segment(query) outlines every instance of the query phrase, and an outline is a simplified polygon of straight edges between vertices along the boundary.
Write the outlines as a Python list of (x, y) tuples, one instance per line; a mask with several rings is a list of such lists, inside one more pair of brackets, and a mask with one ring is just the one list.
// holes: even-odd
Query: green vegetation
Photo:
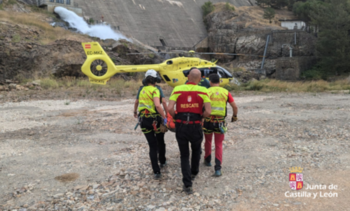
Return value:
[(325, 79), (330, 76), (335, 75), (342, 75), (350, 73), (350, 37), (349, 33), (350, 29), (350, 4), (348, 0), (326, 0), (322, 1), (318, 0), (308, 0), (305, 2), (296, 2), (293, 8), (294, 14), (306, 21), (312, 26), (317, 26), (317, 29), (319, 29), (316, 47), (318, 53), (319, 63), (310, 70), (303, 74), (305, 78), (321, 78)]
[(263, 17), (264, 19), (268, 19), (271, 24), (273, 22), (271, 21), (275, 16), (275, 10), (272, 8), (266, 8), (264, 11)]
[(8, 4), (12, 5), (17, 3), (17, 1), (15, 0), (8, 0)]
[[(126, 81), (120, 78), (114, 78), (108, 81), (106, 85), (91, 84), (86, 78), (82, 78), (66, 77), (58, 79), (51, 77), (38, 80), (42, 89), (51, 91), (57, 89), (64, 90), (68, 90), (72, 93), (76, 93), (83, 97), (96, 97), (103, 98), (109, 96), (115, 96), (136, 95), (138, 90), (141, 85), (141, 80), (134, 80)], [(253, 79), (247, 83), (241, 85), (231, 84), (226, 85), (225, 88), (230, 91), (248, 91), (271, 92), (288, 92), (292, 93), (299, 92), (338, 92), (340, 91), (344, 93), (350, 92), (350, 76), (346, 79), (329, 82), (323, 80), (307, 81), (290, 82), (271, 79), (257, 80)], [(166, 95), (170, 95), (172, 91), (171, 87), (165, 84), (159, 84)]]
[(208, 1), (209, 2), (205, 2), (204, 5), (202, 5), (201, 9), (202, 7), (203, 17), (204, 17), (206, 16), (213, 11), (214, 11), (215, 7), (212, 2)]
[(54, 89), (59, 87), (59, 85), (57, 81), (53, 79), (49, 78), (45, 78), (40, 80), (40, 84), (43, 89)]
[(87, 80), (77, 80), (76, 85), (79, 87), (83, 87), (88, 88), (86, 87), (91, 87), (92, 84)]
[(300, 19), (309, 22), (311, 20), (310, 15), (310, 13), (313, 7), (315, 7), (316, 1), (312, 1), (300, 2), (301, 1), (294, 3), (292, 10), (293, 10), (294, 15), (298, 17)]
[(349, 34), (350, 28), (350, 5), (348, 0), (327, 0), (325, 3), (316, 5), (311, 14), (312, 24), (317, 26), (320, 30), (318, 34), (317, 50), (319, 53), (320, 60), (316, 67), (318, 70), (326, 75), (340, 75), (350, 72), (350, 38)]
[(122, 95), (122, 92), (125, 87), (125, 80), (121, 79), (118, 79), (110, 81), (108, 85), (119, 95)]
[(93, 18), (90, 18), (88, 21), (89, 24), (94, 24), (94, 22), (95, 22)]
[(319, 69), (316, 68), (312, 68), (312, 69), (302, 72), (301, 77), (302, 79), (311, 80), (316, 80), (325, 79), (327, 78), (325, 74), (317, 70)]
[(298, 19), (304, 20), (310, 28), (310, 32), (317, 34), (318, 39), (317, 40), (316, 46), (318, 62), (313, 68), (303, 73), (302, 76), (305, 79), (309, 79), (316, 80), (323, 79), (325, 80), (331, 76), (336, 76), (347, 75), (350, 71), (350, 7), (350, 2), (347, 0), (256, 0), (257, 5), (264, 7), (268, 7), (265, 11), (263, 17), (270, 20), (275, 16), (272, 8), (277, 9), (281, 9), (286, 7), (290, 10), (293, 10), (294, 15), (298, 17)]
[(15, 76), (15, 81), (17, 81), (22, 85), (24, 85), (28, 82), (32, 82), (33, 80), (26, 77), (22, 74), (17, 74), (19, 75)]
[(77, 85), (77, 81), (75, 77), (71, 77), (67, 76), (63, 78), (61, 79), (63, 80), (58, 81), (59, 86), (64, 87), (70, 87), (75, 86)]
[(21, 41), (21, 39), (20, 35), (16, 34), (15, 33), (12, 37), (12, 42), (15, 42), (16, 43)]
[(259, 6), (264, 7), (270, 7), (276, 9), (280, 9), (284, 7), (288, 6), (288, 0), (256, 0), (256, 4)]
[(235, 11), (235, 7), (228, 2), (227, 1), (224, 7), (226, 10), (231, 11)]
[(263, 80), (253, 80), (247, 83), (240, 86), (233, 84), (228, 85), (224, 87), (230, 91), (250, 91), (273, 92), (318, 92), (331, 91), (350, 90), (350, 83), (349, 79), (342, 80), (333, 82), (329, 82), (322, 80), (315, 81), (297, 82), (291, 82), (268, 79)]
[[(36, 27), (37, 28), (33, 30), (42, 30), (40, 33), (40, 37), (36, 37), (36, 35), (30, 37), (30, 39), (34, 39), (39, 38), (38, 42), (44, 44), (50, 43), (53, 41), (60, 39), (68, 34), (75, 37), (83, 37), (87, 35), (81, 35), (70, 32), (60, 27), (53, 27), (48, 23), (44, 21), (47, 16), (46, 12), (40, 13), (15, 13), (7, 11), (2, 11), (0, 14), (0, 20), (12, 23)], [(20, 37), (17, 36), (11, 41), (16, 42), (20, 41)], [(18, 30), (18, 28), (13, 28), (14, 31)], [(5, 24), (4, 27), (8, 27)]]

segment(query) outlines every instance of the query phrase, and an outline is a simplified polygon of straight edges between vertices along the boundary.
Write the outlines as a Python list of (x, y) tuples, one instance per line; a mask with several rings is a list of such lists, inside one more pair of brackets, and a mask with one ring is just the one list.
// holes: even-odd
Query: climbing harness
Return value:
[(221, 116), (214, 116), (214, 115), (207, 118), (205, 118), (204, 127), (203, 129), (205, 134), (210, 134), (214, 132), (217, 133), (223, 134), (227, 132), (227, 124), (225, 121), (225, 117)]
[[(158, 124), (161, 119), (161, 118), (160, 114), (156, 113), (150, 113), (147, 109), (143, 109), (145, 110), (140, 111), (139, 116), (139, 124), (143, 133), (148, 133), (153, 131), (156, 133), (160, 133), (160, 125)], [(148, 124), (148, 128), (146, 125), (143, 124)]]

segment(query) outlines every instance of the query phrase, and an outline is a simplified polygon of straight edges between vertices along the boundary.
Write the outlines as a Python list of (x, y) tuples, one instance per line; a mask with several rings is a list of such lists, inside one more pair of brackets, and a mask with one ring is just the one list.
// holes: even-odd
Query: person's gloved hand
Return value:
[(164, 118), (163, 121), (163, 125), (167, 125), (167, 118)]
[(168, 128), (164, 125), (160, 125), (160, 130), (162, 133), (166, 133), (168, 130)]
[(238, 120), (237, 116), (235, 115), (233, 115), (231, 119), (231, 122), (234, 122)]

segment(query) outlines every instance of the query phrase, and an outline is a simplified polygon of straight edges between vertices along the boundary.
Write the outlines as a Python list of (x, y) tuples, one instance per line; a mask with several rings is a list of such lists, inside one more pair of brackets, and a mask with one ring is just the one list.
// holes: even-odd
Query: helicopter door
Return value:
[(210, 69), (211, 68), (202, 68), (198, 69), (201, 71), (202, 78), (204, 75), (206, 78), (211, 74)]
[(215, 67), (212, 67), (208, 68), (201, 68), (201, 72), (204, 73), (205, 77), (208, 78), (210, 74), (215, 74), (219, 75), (220, 79), (220, 83), (223, 84), (227, 84), (229, 82), (229, 78), (227, 74), (225, 74), (225, 73), (222, 69)]
[(217, 75), (218, 74), (220, 78), (227, 78), (224, 76), (226, 76), (219, 68), (217, 71)]
[(220, 77), (220, 84), (228, 84), (230, 80), (230, 78), (228, 74), (226, 74), (225, 70), (221, 68), (216, 67), (215, 69), (217, 70), (217, 73)]

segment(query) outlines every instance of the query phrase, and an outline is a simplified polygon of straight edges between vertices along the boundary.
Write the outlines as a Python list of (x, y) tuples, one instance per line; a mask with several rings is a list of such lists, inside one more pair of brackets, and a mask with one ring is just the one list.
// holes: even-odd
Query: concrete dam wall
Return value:
[[(144, 43), (153, 46), (162, 46), (161, 39), (167, 46), (178, 47), (191, 47), (207, 36), (207, 32), (203, 22), (201, 6), (209, 0), (75, 0), (75, 4), (82, 8), (85, 17), (93, 18), (95, 20), (101, 20), (101, 16), (103, 16), (104, 21), (110, 24), (112, 27), (119, 28), (121, 32), (134, 37)], [(223, 2), (228, 2), (237, 7), (242, 6), (251, 6), (254, 0), (210, 0), (214, 3)]]

